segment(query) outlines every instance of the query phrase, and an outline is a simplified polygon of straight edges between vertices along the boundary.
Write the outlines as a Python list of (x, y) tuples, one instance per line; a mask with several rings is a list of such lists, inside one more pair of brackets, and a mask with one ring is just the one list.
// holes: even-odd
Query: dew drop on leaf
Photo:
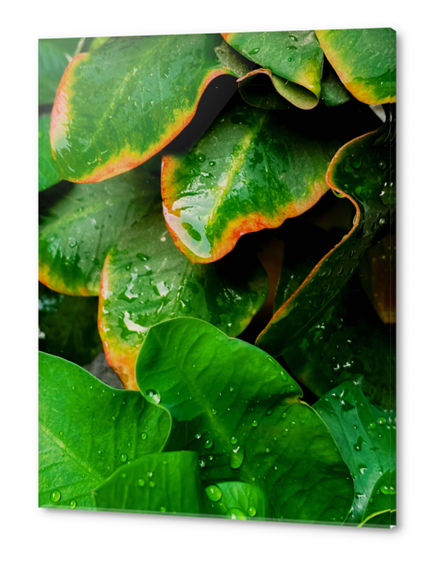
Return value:
[(218, 501), (220, 500), (222, 496), (222, 492), (218, 486), (214, 485), (210, 486), (208, 486), (205, 490), (208, 497), (211, 501)]

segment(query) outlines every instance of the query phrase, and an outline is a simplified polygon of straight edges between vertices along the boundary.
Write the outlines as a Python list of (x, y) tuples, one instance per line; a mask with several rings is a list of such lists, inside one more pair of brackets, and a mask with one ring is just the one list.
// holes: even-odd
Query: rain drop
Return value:
[(51, 494), (51, 500), (55, 503), (56, 503), (61, 499), (61, 495), (60, 491), (56, 490), (54, 490)]
[(214, 485), (212, 486), (208, 486), (205, 490), (208, 497), (211, 501), (218, 501), (220, 500), (222, 496), (222, 492), (218, 486)]
[(155, 404), (159, 404), (160, 402), (160, 395), (156, 390), (150, 389), (146, 391), (145, 395), (149, 401)]
[(244, 448), (240, 446), (236, 447), (238, 448), (233, 449), (230, 455), (229, 462), (230, 467), (233, 469), (238, 469), (242, 465), (244, 458), (245, 455)]

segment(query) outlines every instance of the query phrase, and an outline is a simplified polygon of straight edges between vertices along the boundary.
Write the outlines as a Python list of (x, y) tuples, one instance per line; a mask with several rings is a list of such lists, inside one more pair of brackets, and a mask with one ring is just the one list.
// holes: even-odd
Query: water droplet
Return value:
[(155, 483), (154, 481), (150, 481), (149, 484), (150, 487), (153, 488), (155, 487)]
[(141, 439), (144, 440), (148, 439), (147, 438), (147, 433), (142, 433), (141, 435)]
[(59, 435), (62, 436), (63, 436), (63, 431), (59, 431)]
[(288, 380), (288, 375), (283, 371), (280, 372), (280, 373), (282, 381), (287, 382)]
[(240, 446), (236, 447), (238, 448), (233, 449), (230, 455), (229, 462), (230, 467), (233, 469), (238, 469), (242, 465), (244, 458), (245, 455), (244, 448)]
[(208, 486), (205, 490), (208, 497), (211, 501), (218, 501), (220, 500), (222, 496), (222, 492), (218, 486), (214, 485), (210, 486)]
[(76, 247), (77, 243), (76, 239), (72, 237), (69, 237), (68, 240), (69, 246), (72, 248)]
[(272, 414), (272, 410), (271, 409), (267, 411), (266, 414), (266, 415), (270, 416)]
[(270, 449), (268, 448), (266, 448), (265, 451), (266, 453), (270, 453)]
[(248, 52), (249, 55), (253, 55), (257, 54), (260, 50), (260, 48), (255, 48)]
[(204, 458), (200, 458), (198, 462), (199, 466), (202, 468), (204, 468), (206, 466), (206, 462)]
[(205, 160), (205, 156), (203, 154), (199, 154), (201, 155), (198, 155), (198, 159), (200, 162), (204, 162)]
[(160, 511), (162, 512), (166, 512), (166, 507), (165, 506), (161, 506)]
[(385, 424), (386, 421), (384, 417), (379, 417), (378, 419), (378, 423), (381, 425)]
[(355, 451), (361, 451), (362, 449), (362, 444), (366, 441), (362, 438), (364, 437), (359, 436), (356, 443), (353, 447)]
[(138, 253), (137, 252), (136, 257), (139, 259), (144, 262), (147, 261), (148, 261), (149, 257), (144, 254), (140, 253)]
[(211, 412), (213, 415), (217, 415), (217, 410), (216, 409), (212, 409)]
[(257, 511), (255, 507), (254, 506), (250, 506), (248, 509), (248, 515), (252, 517), (254, 517), (256, 515)]
[(60, 491), (56, 490), (54, 490), (51, 494), (51, 500), (55, 503), (56, 503), (61, 499), (61, 495)]
[(354, 156), (351, 162), (352, 167), (355, 169), (359, 169), (361, 167), (362, 163), (362, 156), (360, 155), (356, 155), (358, 156)]
[(235, 445), (236, 443), (237, 445), (238, 439), (238, 438), (234, 436), (233, 435), (230, 439), (230, 442)]
[(259, 423), (257, 420), (253, 420), (251, 424), (254, 428), (258, 427)]
[(210, 167), (214, 167), (216, 163), (217, 162), (211, 161), (210, 160), (209, 165)]
[(127, 454), (123, 453), (122, 455), (121, 453), (120, 459), (122, 462), (126, 462), (128, 458)]
[(383, 494), (387, 495), (391, 492), (390, 491), (388, 486), (383, 484), (383, 485), (380, 486), (380, 490)]
[(115, 415), (114, 417), (113, 415), (111, 419), (113, 420), (111, 421), (113, 421), (117, 420), (116, 419)]
[(383, 161), (383, 160), (379, 162), (378, 167), (379, 169), (383, 170), (385, 169), (387, 165), (385, 161)]
[(236, 508), (231, 508), (227, 513), (228, 517), (231, 519), (235, 519), (246, 520), (247, 518), (246, 516), (240, 509)]
[(370, 422), (369, 424), (369, 428), (371, 429), (375, 429), (376, 427), (376, 423), (374, 422)]
[(209, 438), (205, 441), (204, 446), (207, 449), (211, 448), (213, 444), (213, 439), (211, 438)]
[(138, 481), (138, 485), (139, 487), (143, 487), (145, 484), (145, 483), (144, 479), (139, 479)]
[(161, 399), (159, 393), (156, 391), (152, 389), (150, 389), (146, 391), (145, 395), (149, 400), (151, 402), (155, 404), (159, 404)]

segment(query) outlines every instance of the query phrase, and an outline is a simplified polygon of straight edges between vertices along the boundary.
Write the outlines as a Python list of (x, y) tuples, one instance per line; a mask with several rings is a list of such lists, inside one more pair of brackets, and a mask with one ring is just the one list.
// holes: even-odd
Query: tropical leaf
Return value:
[(73, 38), (69, 39), (39, 39), (39, 52), (38, 56), (39, 64), (39, 105), (53, 104), (59, 84), (64, 71), (72, 57), (78, 52), (82, 41), (78, 38)]
[(97, 182), (122, 173), (141, 164), (163, 148), (185, 128), (195, 114), (199, 100), (208, 83), (216, 77), (225, 74), (235, 75), (240, 68), (247, 72), (249, 67), (241, 62), (241, 57), (234, 63), (231, 56), (226, 57), (226, 49), (217, 50), (222, 41), (218, 34), (206, 35), (179, 35), (112, 38), (95, 51), (80, 54), (72, 60), (64, 74), (53, 106), (51, 133), (51, 145), (61, 178), (76, 182)]
[(246, 519), (269, 520), (272, 518), (271, 509), (267, 498), (263, 491), (257, 486), (241, 482), (221, 482), (217, 484), (206, 486), (207, 507), (208, 513), (215, 516), (220, 516), (231, 519)]
[(352, 202), (356, 211), (352, 229), (330, 252), (323, 257), (300, 286), (276, 312), (267, 326), (257, 338), (256, 344), (274, 356), (279, 356), (291, 346), (313, 326), (317, 324), (326, 309), (349, 279), (364, 253), (381, 231), (389, 226), (393, 215), (395, 199), (395, 145), (392, 139), (392, 122), (385, 124), (378, 130), (359, 137), (343, 146), (332, 159), (326, 176), (328, 184), (334, 191)]
[(91, 491), (98, 487), (119, 468), (149, 453), (159, 452), (163, 447), (171, 427), (170, 417), (165, 411), (146, 402), (139, 393), (114, 389), (102, 383), (85, 370), (63, 359), (39, 352), (39, 506), (94, 509), (94, 502)]
[(351, 511), (346, 524), (366, 525), (367, 521), (376, 515), (396, 510), (396, 502), (395, 472), (396, 466), (396, 424), (394, 411), (380, 409), (371, 405), (363, 393), (360, 380), (343, 383), (318, 401), (314, 406), (328, 426), (354, 479), (355, 495)]
[(242, 79), (248, 79), (258, 73), (264, 73), (270, 78), (279, 94), (296, 106), (302, 109), (311, 109), (317, 105), (321, 95), (321, 82), (324, 58), (323, 52), (313, 31), (284, 31), (280, 32), (242, 33), (222, 33), (225, 40), (245, 57), (258, 64), (264, 68), (253, 70)]
[(177, 424), (165, 449), (172, 450), (183, 448), (198, 452), (202, 479), (212, 485), (221, 481), (238, 480), (261, 487), (269, 500), (277, 518), (288, 520), (323, 521), (339, 524), (345, 520), (353, 497), (352, 482), (347, 468), (326, 426), (312, 408), (300, 401), (301, 391), (297, 384), (275, 360), (257, 348), (238, 339), (231, 339), (210, 324), (194, 318), (179, 318), (160, 323), (149, 330), (137, 360), (136, 375), (139, 388), (149, 401), (169, 411)]
[(103, 262), (111, 246), (117, 241), (121, 233), (144, 215), (157, 195), (159, 188), (159, 180), (150, 173), (160, 160), (156, 158), (142, 166), (125, 174), (98, 184), (79, 185), (62, 182), (58, 185), (40, 194), (39, 267), (39, 280), (51, 289), (61, 293), (78, 296), (98, 295)]
[(366, 104), (379, 104), (392, 103), (396, 101), (396, 31), (390, 28), (374, 28), (367, 29), (323, 30), (315, 32), (321, 46), (327, 58), (342, 82), (355, 98)]
[(244, 330), (263, 303), (267, 292), (267, 277), (257, 258), (245, 246), (218, 263), (209, 265), (193, 264), (177, 249), (167, 230), (160, 204), (152, 212), (123, 234), (119, 242), (112, 247), (106, 258), (103, 269), (99, 311), (99, 328), (108, 363), (119, 375), (126, 388), (138, 390), (135, 378), (135, 365), (139, 350), (149, 328), (160, 321), (179, 316), (192, 316), (208, 321), (231, 336), (237, 336)]
[(55, 166), (55, 163), (52, 157), (49, 137), (50, 121), (50, 115), (43, 115), (39, 117), (38, 144), (38, 159), (39, 181), (39, 191), (42, 191), (49, 187), (56, 184), (60, 181), (60, 177)]
[(321, 88), (321, 100), (324, 105), (331, 107), (343, 104), (351, 100), (352, 96), (342, 83), (337, 75), (329, 63), (325, 60)]
[(176, 452), (148, 454), (129, 464), (119, 469), (94, 492), (95, 504), (99, 510), (136, 512), (184, 515), (199, 515), (202, 511), (202, 505), (203, 501), (197, 454), (192, 452), (181, 451)]
[(303, 213), (315, 204), (328, 189), (325, 176), (331, 158), (348, 137), (345, 118), (351, 117), (350, 132), (358, 125), (358, 114), (345, 107), (328, 109), (322, 108), (307, 114), (294, 108), (283, 112), (270, 112), (253, 108), (235, 99), (188, 154), (164, 154), (162, 158), (162, 193), (166, 222), (177, 246), (191, 261), (204, 263), (216, 261), (231, 251), (240, 237), (246, 233), (278, 226), (286, 219)]
[(39, 284), (39, 350), (43, 351), (63, 358), (83, 366), (91, 361), (102, 349), (102, 344), (97, 328), (98, 302), (96, 298), (72, 297), (52, 291), (42, 284)]

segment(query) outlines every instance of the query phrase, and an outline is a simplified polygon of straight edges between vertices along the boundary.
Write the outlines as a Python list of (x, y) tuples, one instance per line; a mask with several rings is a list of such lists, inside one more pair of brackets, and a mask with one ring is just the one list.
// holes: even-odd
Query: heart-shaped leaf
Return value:
[(39, 284), (39, 350), (62, 357), (82, 366), (90, 362), (102, 349), (102, 345), (97, 328), (98, 302), (96, 298), (72, 297), (52, 291), (42, 284)]
[(264, 302), (267, 291), (267, 277), (257, 258), (245, 247), (216, 264), (192, 264), (176, 247), (167, 230), (160, 205), (152, 212), (123, 234), (119, 242), (112, 247), (105, 261), (103, 269), (99, 311), (99, 329), (108, 362), (121, 378), (125, 388), (138, 390), (135, 378), (135, 365), (139, 350), (149, 328), (160, 321), (179, 316), (192, 316), (208, 321), (231, 336), (236, 336), (243, 331)]
[(357, 124), (357, 116), (344, 108), (321, 108), (307, 114), (294, 108), (281, 112), (270, 112), (252, 108), (236, 98), (187, 155), (164, 154), (162, 160), (162, 193), (166, 222), (178, 248), (193, 262), (214, 262), (230, 252), (240, 237), (246, 233), (279, 226), (287, 218), (299, 215), (314, 205), (328, 189), (325, 176), (331, 158), (347, 137), (343, 119), (350, 115)]
[(160, 323), (149, 330), (137, 360), (136, 375), (139, 388), (149, 401), (169, 410), (178, 425), (166, 446), (173, 450), (183, 448), (196, 451), (200, 455), (199, 462), (202, 478), (211, 484), (224, 480), (238, 480), (261, 487), (269, 500), (277, 518), (288, 520), (321, 521), (340, 523), (345, 520), (353, 497), (352, 482), (347, 468), (325, 424), (312, 408), (300, 401), (301, 391), (297, 384), (276, 361), (259, 349), (238, 339), (231, 339), (218, 329), (203, 321), (191, 318), (179, 318)]
[(58, 169), (62, 178), (75, 182), (97, 182), (134, 168), (156, 154), (184, 129), (194, 116), (201, 96), (209, 82), (219, 75), (228, 74), (235, 75), (240, 68), (247, 72), (248, 68), (238, 55), (235, 65), (224, 49), (221, 54), (218, 49), (222, 40), (219, 34), (203, 35), (198, 34), (111, 38), (95, 51), (80, 54), (71, 61), (62, 78), (53, 108), (51, 132), (51, 144)]
[(379, 104), (392, 103), (396, 101), (396, 32), (390, 28), (324, 30), (315, 32), (321, 46), (330, 63), (347, 89), (360, 101), (367, 104)]
[(63, 359), (39, 352), (39, 506), (47, 507), (94, 508), (94, 502), (91, 493), (119, 468), (146, 454), (161, 451), (171, 428), (171, 421), (167, 412), (146, 402), (140, 393), (114, 389), (102, 383), (85, 370)]
[(206, 486), (207, 507), (208, 513), (215, 516), (220, 516), (231, 519), (246, 519), (269, 520), (272, 518), (271, 509), (267, 498), (263, 491), (258, 486), (249, 484), (242, 482), (221, 482), (217, 484)]
[(327, 394), (316, 403), (314, 407), (327, 424), (340, 449), (341, 453), (353, 476), (355, 491), (354, 501), (347, 524), (366, 524), (367, 520), (378, 514), (396, 510), (396, 495), (395, 480), (396, 456), (395, 413), (390, 410), (382, 410), (371, 405), (364, 395), (359, 381), (345, 382)]
[(324, 256), (296, 291), (276, 312), (267, 326), (257, 338), (256, 344), (274, 356), (279, 356), (318, 322), (326, 309), (349, 279), (364, 253), (373, 242), (379, 232), (390, 223), (394, 209), (395, 149), (390, 123), (385, 124), (380, 129), (357, 138), (343, 146), (332, 159), (326, 176), (329, 186), (343, 197), (348, 197), (355, 207), (356, 213), (351, 231), (329, 253)]
[(286, 99), (301, 109), (311, 109), (317, 105), (320, 98), (321, 84), (324, 56), (319, 43), (313, 31), (283, 31), (281, 32), (242, 33), (226, 33), (222, 34), (226, 41), (244, 56), (264, 68), (252, 71), (243, 78), (247, 79), (258, 73), (265, 73), (272, 81), (277, 91)]
[(38, 147), (39, 191), (42, 191), (49, 187), (56, 184), (60, 181), (60, 177), (56, 168), (54, 160), (52, 156), (49, 137), (50, 121), (50, 115), (43, 115), (39, 117)]
[(39, 67), (39, 105), (52, 104), (54, 101), (58, 87), (64, 71), (72, 57), (79, 52), (81, 41), (78, 37), (70, 39), (39, 39), (39, 51), (38, 55)]
[(69, 184), (64, 182), (40, 194), (39, 269), (39, 280), (53, 290), (70, 295), (83, 296), (98, 295), (103, 262), (111, 246), (117, 241), (121, 233), (144, 215), (157, 195), (159, 188), (159, 180), (150, 173), (156, 164), (154, 160), (138, 168), (120, 176), (98, 184)]
[(184, 515), (199, 515), (202, 511), (202, 505), (203, 501), (201, 483), (196, 453), (184, 451), (176, 452), (148, 454), (133, 462), (121, 468), (107, 480), (94, 492), (95, 504), (99, 510), (136, 512)]

